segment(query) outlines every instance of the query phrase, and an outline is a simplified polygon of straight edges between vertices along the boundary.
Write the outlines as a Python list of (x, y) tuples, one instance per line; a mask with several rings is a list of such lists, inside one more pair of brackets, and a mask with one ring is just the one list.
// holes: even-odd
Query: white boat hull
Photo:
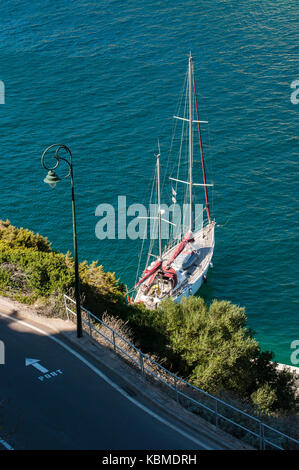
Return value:
[[(148, 286), (146, 280), (137, 290), (137, 292), (134, 303), (143, 302), (146, 307), (152, 309), (157, 307), (165, 298), (170, 297), (176, 302), (180, 303), (183, 297), (188, 297), (196, 294), (203, 282), (206, 276), (213, 257), (214, 245), (215, 244), (214, 237), (215, 222), (212, 222), (204, 228), (193, 234), (194, 238), (193, 248), (197, 246), (199, 253), (197, 261), (190, 269), (184, 270), (174, 264), (178, 273), (179, 281), (177, 285), (167, 295), (155, 296), (145, 293)], [(163, 265), (167, 265), (167, 261), (170, 260), (178, 245), (178, 243), (163, 254)]]
[(210, 265), (210, 262), (209, 264), (202, 274), (194, 283), (189, 285), (183, 291), (180, 295), (176, 296), (172, 296), (173, 300), (176, 302), (180, 303), (183, 297), (189, 297), (196, 294), (200, 288), (207, 273)]

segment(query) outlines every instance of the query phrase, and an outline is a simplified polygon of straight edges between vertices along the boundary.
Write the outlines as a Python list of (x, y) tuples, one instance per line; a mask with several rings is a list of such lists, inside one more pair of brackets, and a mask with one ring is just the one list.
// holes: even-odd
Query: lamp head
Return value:
[(47, 175), (44, 179), (43, 181), (48, 184), (49, 184), (50, 187), (53, 188), (56, 186), (57, 182), (61, 181), (61, 180), (55, 172), (54, 170), (50, 170)]

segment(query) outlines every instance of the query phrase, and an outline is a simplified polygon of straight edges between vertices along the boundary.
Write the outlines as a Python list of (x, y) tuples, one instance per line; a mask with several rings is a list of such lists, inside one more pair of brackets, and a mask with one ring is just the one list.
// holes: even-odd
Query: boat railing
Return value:
[[(266, 423), (267, 415), (263, 420), (231, 404), (196, 387), (168, 370), (152, 358), (144, 353), (98, 317), (81, 306), (83, 329), (88, 335), (100, 343), (111, 348), (123, 358), (124, 358), (139, 371), (143, 380), (160, 386), (172, 398), (176, 400), (179, 404), (210, 422), (219, 428), (255, 447), (263, 450), (268, 449), (292, 449), (299, 448), (299, 441)], [(76, 316), (75, 300), (64, 294), (64, 301), (66, 313), (69, 320)]]

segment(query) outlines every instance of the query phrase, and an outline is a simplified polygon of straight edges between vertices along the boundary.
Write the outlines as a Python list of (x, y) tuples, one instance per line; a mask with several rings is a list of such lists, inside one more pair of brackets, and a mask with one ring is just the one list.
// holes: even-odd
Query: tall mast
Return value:
[(193, 200), (192, 196), (193, 178), (192, 172), (193, 160), (193, 128), (192, 130), (193, 125), (192, 121), (193, 117), (192, 87), (192, 66), (193, 62), (192, 57), (190, 51), (189, 62), (189, 101), (189, 230), (192, 231), (193, 227)]
[(204, 186), (205, 195), (206, 203), (206, 208), (209, 224), (211, 220), (209, 204), (208, 198), (208, 194), (206, 181), (205, 166), (204, 161), (203, 148), (201, 134), (200, 125), (198, 108), (195, 83), (194, 72), (193, 70), (193, 84), (195, 100), (196, 111), (198, 127), (199, 140), (201, 157)]
[(160, 186), (160, 144), (159, 147), (159, 152), (157, 156), (157, 175), (158, 195), (158, 225), (159, 245), (159, 255), (161, 259), (162, 257), (162, 251), (161, 232), (161, 205)]

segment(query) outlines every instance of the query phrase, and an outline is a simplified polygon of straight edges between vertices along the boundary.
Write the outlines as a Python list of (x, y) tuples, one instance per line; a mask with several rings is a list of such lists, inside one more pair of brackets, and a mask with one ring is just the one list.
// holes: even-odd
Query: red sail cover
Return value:
[(187, 232), (182, 240), (178, 246), (176, 250), (167, 264), (167, 267), (169, 267), (174, 260), (182, 251), (187, 243), (193, 241), (194, 239), (192, 232), (188, 231), (190, 232)]
[(162, 261), (160, 259), (153, 267), (153, 268), (149, 270), (145, 270), (144, 273), (145, 274), (141, 280), (137, 283), (135, 287), (136, 287), (142, 283), (150, 276), (156, 272), (162, 265)]
[(173, 283), (173, 287), (175, 287), (177, 283), (177, 275), (176, 271), (172, 268), (161, 268), (163, 269), (163, 273), (164, 277), (166, 277), (170, 279), (172, 279)]

